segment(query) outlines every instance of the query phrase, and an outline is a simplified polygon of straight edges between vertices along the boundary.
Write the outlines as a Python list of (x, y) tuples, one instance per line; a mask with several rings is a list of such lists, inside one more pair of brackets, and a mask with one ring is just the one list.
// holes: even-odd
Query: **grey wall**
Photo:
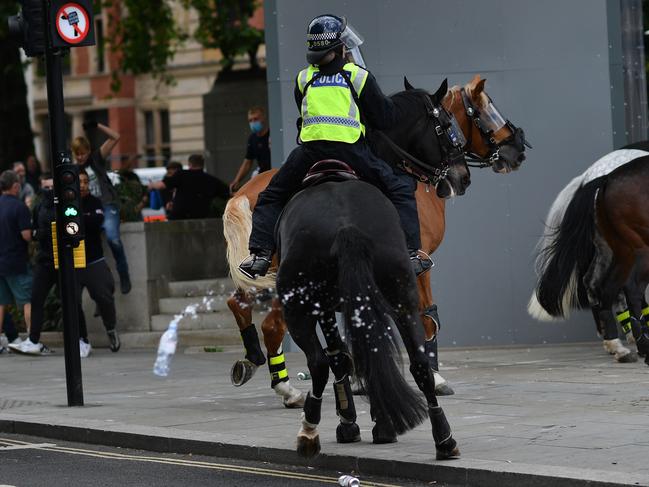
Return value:
[[(473, 184), (466, 195), (447, 203), (447, 231), (444, 242), (434, 257), (436, 264), (431, 276), (444, 327), (439, 339), (443, 345), (477, 345), (556, 342), (594, 339), (594, 328), (588, 315), (579, 312), (566, 323), (543, 324), (534, 321), (526, 314), (526, 304), (534, 284), (533, 249), (542, 229), (542, 221), (557, 192), (572, 178), (614, 147), (614, 132), (624, 134), (624, 112), (612, 114), (612, 100), (623, 100), (618, 2), (602, 0), (489, 0), (458, 0), (450, 2), (424, 0), (328, 1), (326, 7), (314, 0), (269, 0), (265, 1), (268, 62), (268, 79), (274, 160), (282, 160), (294, 146), (296, 109), (292, 96), (294, 77), (304, 64), (305, 27), (311, 18), (326, 11), (347, 16), (365, 37), (364, 53), (366, 61), (387, 94), (401, 89), (404, 73), (414, 85), (433, 91), (446, 76), (452, 84), (465, 84), (477, 72), (487, 79), (486, 89), (506, 116), (525, 129), (534, 147), (519, 172), (500, 176), (488, 170), (473, 170)], [(283, 127), (283, 138), (278, 137), (278, 127)]]

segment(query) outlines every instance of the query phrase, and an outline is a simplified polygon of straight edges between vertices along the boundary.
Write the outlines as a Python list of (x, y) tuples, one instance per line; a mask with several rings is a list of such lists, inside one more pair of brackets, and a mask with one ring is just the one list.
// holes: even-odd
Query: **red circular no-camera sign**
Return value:
[(62, 6), (57, 13), (56, 20), (56, 24), (57, 32), (64, 41), (71, 44), (77, 44), (83, 41), (87, 36), (90, 30), (89, 18), (87, 12), (81, 5), (74, 3), (69, 3)]

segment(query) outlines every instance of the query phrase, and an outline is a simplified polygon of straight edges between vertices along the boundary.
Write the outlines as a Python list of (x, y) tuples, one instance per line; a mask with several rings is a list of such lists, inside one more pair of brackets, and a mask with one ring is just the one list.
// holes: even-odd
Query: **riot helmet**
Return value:
[(347, 23), (346, 18), (328, 14), (315, 17), (309, 24), (307, 32), (307, 60), (309, 64), (317, 64), (330, 52), (344, 45), (349, 51), (357, 48), (363, 43), (363, 39), (351, 25)]

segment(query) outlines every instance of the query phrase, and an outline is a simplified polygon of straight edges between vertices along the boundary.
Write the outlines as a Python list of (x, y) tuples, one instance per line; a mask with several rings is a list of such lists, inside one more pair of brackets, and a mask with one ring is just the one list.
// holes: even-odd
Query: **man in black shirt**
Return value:
[(242, 181), (249, 173), (252, 167), (253, 161), (257, 161), (258, 168), (253, 176), (257, 173), (261, 173), (271, 168), (270, 147), (270, 133), (264, 108), (259, 106), (254, 106), (248, 112), (248, 120), (251, 132), (247, 144), (247, 148), (245, 157), (234, 179), (230, 184), (230, 190), (233, 194), (238, 189)]
[(206, 218), (209, 214), (211, 201), (216, 197), (224, 199), (229, 199), (229, 188), (224, 182), (204, 172), (204, 159), (202, 155), (195, 154), (188, 157), (189, 170), (178, 170), (171, 176), (166, 177), (161, 181), (149, 183), (149, 189), (164, 189), (175, 190), (172, 209), (168, 217), (170, 220)]

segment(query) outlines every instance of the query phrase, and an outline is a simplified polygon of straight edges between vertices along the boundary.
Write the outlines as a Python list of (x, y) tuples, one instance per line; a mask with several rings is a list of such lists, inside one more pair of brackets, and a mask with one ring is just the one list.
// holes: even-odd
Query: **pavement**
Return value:
[[(649, 486), (649, 368), (643, 362), (617, 365), (598, 343), (481, 349), (441, 349), (442, 372), (457, 394), (440, 398), (463, 456), (453, 461), (435, 461), (430, 425), (424, 424), (400, 438), (397, 444), (372, 445), (369, 406), (359, 398), (356, 402), (363, 441), (342, 446), (335, 442), (336, 415), (331, 385), (326, 389), (320, 433), (323, 453), (307, 463), (294, 454), (300, 411), (285, 409), (270, 388), (266, 369), (261, 367), (251, 381), (239, 389), (230, 385), (229, 367), (242, 353), (237, 349), (208, 353), (201, 348), (180, 349), (173, 360), (171, 374), (166, 379), (152, 375), (155, 350), (123, 350), (115, 354), (105, 349), (94, 350), (90, 357), (82, 360), (85, 407), (67, 407), (63, 351), (40, 357), (0, 354), (0, 432), (165, 452), (187, 453), (319, 467), (362, 474), (407, 477), (425, 482), (463, 486), (599, 486), (636, 485)], [(290, 353), (286, 355), (292, 384), (306, 391), (311, 382), (296, 380), (297, 372), (307, 370), (302, 353)]]

